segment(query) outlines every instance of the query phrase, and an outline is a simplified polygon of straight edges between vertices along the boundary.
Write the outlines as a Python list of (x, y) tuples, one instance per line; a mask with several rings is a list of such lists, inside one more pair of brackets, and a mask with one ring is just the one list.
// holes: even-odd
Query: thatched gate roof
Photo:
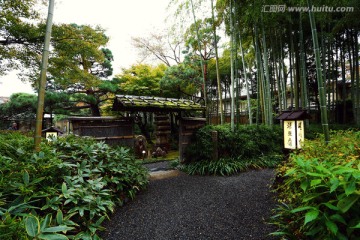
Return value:
[(158, 112), (164, 112), (187, 111), (201, 111), (205, 110), (205, 106), (188, 99), (182, 99), (166, 98), (143, 96), (120, 95), (116, 95), (113, 106), (113, 111), (135, 111)]

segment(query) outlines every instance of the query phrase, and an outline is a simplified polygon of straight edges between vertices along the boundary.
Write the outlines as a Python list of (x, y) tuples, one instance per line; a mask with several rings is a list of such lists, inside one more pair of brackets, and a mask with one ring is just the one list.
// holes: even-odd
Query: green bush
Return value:
[[(282, 137), (282, 131), (280, 127), (276, 126), (270, 127), (263, 125), (241, 126), (232, 132), (229, 125), (208, 125), (198, 130), (194, 136), (190, 145), (186, 148), (185, 155), (185, 164), (180, 168), (190, 174), (212, 174), (229, 175), (249, 168), (272, 167), (281, 161), (282, 147), (283, 142)], [(218, 149), (219, 161), (213, 161), (213, 153), (215, 145), (212, 141), (211, 135), (214, 130), (218, 132)]]
[(322, 138), (310, 141), (306, 141), (302, 150), (291, 155), (288, 163), (278, 168), (277, 179), (277, 191), (279, 194), (279, 201), (282, 203), (276, 211), (276, 215), (273, 218), (273, 223), (279, 227), (279, 231), (273, 235), (283, 235), (290, 239), (357, 239), (360, 234), (360, 166), (359, 162), (360, 148), (360, 132), (344, 131), (332, 132), (330, 143), (326, 145)]
[(147, 184), (147, 170), (129, 154), (129, 150), (124, 148), (114, 149), (101, 142), (96, 142), (91, 139), (69, 136), (65, 138), (60, 138), (52, 142), (43, 143), (41, 147), (42, 151), (38, 153), (33, 152), (33, 140), (18, 133), (0, 134), (0, 239), (98, 239), (97, 231), (102, 229), (101, 224), (109, 212), (113, 211), (116, 203), (121, 204), (125, 201), (134, 197), (136, 192)]

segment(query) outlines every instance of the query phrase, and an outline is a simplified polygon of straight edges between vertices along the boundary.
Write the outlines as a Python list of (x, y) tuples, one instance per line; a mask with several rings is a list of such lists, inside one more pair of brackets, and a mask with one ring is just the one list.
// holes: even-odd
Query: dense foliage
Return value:
[(278, 168), (276, 187), (279, 197), (280, 204), (273, 219), (273, 223), (279, 227), (279, 231), (273, 234), (285, 236), (288, 239), (357, 239), (360, 234), (360, 167), (359, 163), (360, 147), (360, 132), (350, 131), (338, 131), (333, 133), (331, 137), (332, 141), (326, 145), (319, 139), (306, 141), (302, 150), (291, 155), (288, 162), (284, 165)]
[[(282, 157), (282, 130), (278, 127), (270, 127), (262, 125), (254, 126), (241, 126), (232, 132), (229, 125), (208, 125), (198, 130), (195, 135), (191, 143), (187, 148), (185, 154), (186, 164), (181, 168), (191, 174), (213, 174), (228, 175), (251, 168), (273, 167), (281, 161)], [(213, 154), (215, 145), (212, 140), (212, 131), (218, 131), (218, 141), (217, 148), (219, 160), (213, 160)]]
[(166, 67), (165, 65), (161, 64), (155, 67), (147, 64), (135, 64), (127, 68), (123, 68), (121, 74), (116, 75), (116, 77), (119, 81), (120, 88), (121, 88), (120, 92), (123, 94), (135, 95), (140, 96), (160, 96), (161, 92), (159, 83), (163, 76), (165, 71)]
[(98, 239), (97, 231), (102, 229), (100, 224), (108, 217), (108, 213), (113, 211), (116, 204), (120, 204), (134, 197), (136, 192), (147, 184), (147, 170), (129, 154), (128, 150), (123, 148), (113, 149), (101, 142), (96, 142), (92, 140), (70, 136), (46, 143), (41, 147), (42, 151), (38, 153), (33, 153), (33, 139), (17, 133), (1, 133), (0, 138), (0, 170), (1, 174), (0, 183), (0, 239)]

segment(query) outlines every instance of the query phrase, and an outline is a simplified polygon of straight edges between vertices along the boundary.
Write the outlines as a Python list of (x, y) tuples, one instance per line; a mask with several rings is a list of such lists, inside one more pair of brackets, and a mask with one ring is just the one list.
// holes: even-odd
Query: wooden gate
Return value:
[(204, 118), (183, 118), (180, 120), (179, 139), (179, 156), (180, 162), (183, 162), (187, 160), (184, 157), (184, 153), (185, 149), (189, 144), (192, 136), (198, 129), (206, 125), (206, 119)]

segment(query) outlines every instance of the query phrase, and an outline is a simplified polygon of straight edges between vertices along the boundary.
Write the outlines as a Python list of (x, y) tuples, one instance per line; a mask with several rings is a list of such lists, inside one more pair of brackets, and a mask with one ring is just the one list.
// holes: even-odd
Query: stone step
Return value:
[(178, 170), (160, 170), (151, 172), (150, 171), (150, 175), (149, 180), (159, 180), (169, 178), (175, 177), (180, 175), (182, 173)]

